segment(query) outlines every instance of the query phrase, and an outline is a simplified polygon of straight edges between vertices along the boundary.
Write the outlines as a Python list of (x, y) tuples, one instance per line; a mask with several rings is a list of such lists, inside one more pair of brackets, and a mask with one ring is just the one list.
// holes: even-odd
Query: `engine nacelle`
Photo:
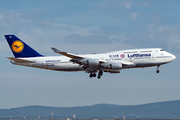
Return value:
[(113, 63), (109, 65), (109, 68), (113, 70), (118, 70), (122, 69), (122, 64), (120, 63)]
[(99, 64), (99, 59), (84, 59), (80, 61), (81, 63), (89, 66), (98, 66)]
[(107, 63), (103, 63), (102, 66), (104, 66), (105, 69), (118, 70), (122, 69), (122, 63), (114, 62), (105, 62)]

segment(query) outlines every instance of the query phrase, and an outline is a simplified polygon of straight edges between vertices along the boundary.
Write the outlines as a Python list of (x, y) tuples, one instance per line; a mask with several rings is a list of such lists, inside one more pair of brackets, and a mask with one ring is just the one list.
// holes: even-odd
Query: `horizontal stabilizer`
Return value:
[(16, 62), (25, 63), (34, 63), (34, 61), (25, 60), (16, 58), (11, 57), (7, 57), (7, 58)]
[(58, 53), (67, 57), (72, 58), (80, 59), (84, 59), (84, 57), (78, 56), (70, 53), (64, 52), (52, 47), (52, 50), (56, 53)]

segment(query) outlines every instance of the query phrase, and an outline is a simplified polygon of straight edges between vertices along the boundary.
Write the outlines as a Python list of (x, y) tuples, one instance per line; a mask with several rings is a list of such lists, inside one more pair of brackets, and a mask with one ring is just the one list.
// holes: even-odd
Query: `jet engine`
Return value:
[(123, 69), (122, 68), (122, 63), (114, 62), (108, 62), (100, 64), (106, 69), (117, 70)]
[(80, 60), (81, 64), (84, 64), (88, 66), (98, 66), (99, 64), (99, 59), (84, 59)]

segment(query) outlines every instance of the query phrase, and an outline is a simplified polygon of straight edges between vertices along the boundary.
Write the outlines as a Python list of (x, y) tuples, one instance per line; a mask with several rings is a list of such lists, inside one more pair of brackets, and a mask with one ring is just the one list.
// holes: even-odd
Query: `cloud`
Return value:
[(21, 16), (21, 14), (17, 12), (3, 11), (1, 11), (0, 14), (0, 26), (6, 27), (7, 28), (12, 27), (13, 24), (16, 24), (17, 21), (18, 23), (18, 21)]
[(150, 38), (151, 40), (154, 36), (152, 33), (150, 36)]
[(71, 35), (70, 35), (66, 37), (65, 38), (64, 42), (67, 43), (77, 43), (75, 44), (83, 43), (98, 44), (102, 44), (103, 43), (104, 44), (111, 43), (110, 37), (109, 36), (101, 35), (95, 35), (85, 36), (81, 36), (78, 34), (73, 34)]
[(142, 7), (152, 5), (153, 2), (149, 0), (143, 1), (138, 1), (138, 2), (135, 0), (112, 0), (114, 1), (110, 0), (108, 0), (106, 1), (104, 3), (104, 1), (99, 5), (101, 9), (102, 8), (108, 8), (121, 7), (122, 6), (127, 9), (132, 9), (134, 7)]
[(137, 47), (142, 47), (143, 45), (143, 48), (150, 47), (158, 47), (163, 48), (168, 51), (174, 52), (179, 54), (180, 52), (180, 31), (179, 27), (175, 26), (165, 26), (159, 25), (155, 23), (156, 24), (150, 24), (146, 25), (147, 29), (147, 31), (143, 33), (139, 34), (127, 34), (126, 36), (126, 40), (123, 42), (130, 45), (133, 45)]
[[(13, 16), (12, 13), (8, 13), (8, 16), (5, 17), (1, 17), (1, 22), (5, 22), (6, 25), (6, 19), (13, 18), (15, 18), (15, 21), (21, 21), (20, 23), (16, 22), (10, 21), (11, 26), (11, 31), (16, 31), (12, 33), (14, 33), (20, 38), (25, 41), (29, 44), (33, 46), (38, 51), (52, 54), (50, 47), (59, 45), (61, 49), (66, 49), (70, 43), (72, 47), (74, 43), (76, 46), (81, 47), (82, 45), (86, 45), (86, 48), (90, 48), (88, 49), (90, 50), (85, 52), (91, 52), (92, 45), (98, 44), (103, 46), (105, 44), (112, 44), (111, 48), (115, 44), (119, 45), (120, 46), (125, 45), (124, 49), (130, 48), (134, 48), (134, 47), (138, 48), (147, 47), (160, 47), (174, 51), (178, 52), (180, 51), (179, 38), (180, 38), (179, 33), (179, 28), (175, 26), (176, 27), (170, 26), (165, 26), (154, 24), (148, 24), (146, 25), (148, 32), (139, 34), (124, 33), (118, 34), (120, 33), (113, 33), (103, 32), (103, 30), (98, 26), (84, 26), (86, 27), (76, 25), (64, 24), (65, 23), (56, 22), (48, 20), (40, 20), (28, 19), (28, 17), (21, 17), (23, 16), (27, 16), (19, 13), (14, 14)], [(132, 12), (131, 15), (133, 20), (137, 20), (137, 18), (138, 14), (136, 12)], [(10, 49), (0, 49), (0, 51), (8, 50)], [(96, 51), (101, 52), (103, 52), (104, 48), (102, 51), (97, 49)], [(7, 26), (5, 25), (4, 27), (9, 29), (9, 25)], [(21, 28), (16, 28), (17, 24)], [(71, 47), (70, 50), (75, 51)], [(80, 51), (76, 51), (74, 52), (79, 52), (80, 54)], [(17, 30), (17, 29), (21, 29), (22, 30)], [(38, 46), (41, 45), (41, 47)], [(100, 32), (97, 31), (102, 31)]]
[(123, 5), (128, 9), (130, 9), (132, 7), (132, 3), (128, 2), (120, 3)]
[[(127, 45), (125, 48), (128, 46), (140, 48), (145, 47), (162, 47), (171, 50), (175, 51), (179, 51), (179, 28), (176, 26), (164, 26), (158, 23), (145, 24), (147, 31), (137, 34), (135, 30), (134, 33), (129, 33), (125, 32), (121, 33), (116, 31), (112, 32), (109, 30), (104, 31), (104, 26), (99, 24), (87, 25), (86, 26), (73, 24), (62, 22), (46, 19), (36, 19), (36, 14), (35, 16), (28, 14), (24, 14), (16, 12), (9, 11), (0, 12), (0, 20), (1, 26), (6, 29), (0, 31), (9, 31), (17, 35), (22, 38), (33, 46), (38, 50), (48, 52), (50, 47), (58, 44), (62, 46), (66, 44), (90, 44), (94, 45), (97, 44), (101, 45), (106, 44), (112, 44), (116, 43), (120, 45)], [(111, 4), (115, 5), (115, 4), (123, 6), (128, 9), (132, 8), (133, 2), (119, 1), (115, 1)], [(131, 18), (137, 21), (138, 12), (130, 12)], [(123, 29), (124, 26), (120, 28)], [(146, 5), (150, 3), (146, 3)], [(131, 29), (131, 27), (128, 28)], [(41, 45), (41, 47), (38, 46)]]
[[(119, 50), (115, 48), (114, 49), (115, 43), (117, 46), (121, 46), (121, 48), (128, 48), (132, 45), (128, 45), (121, 42), (121, 36), (117, 36), (113, 34), (106, 33), (98, 26), (81, 26), (62, 23), (49, 20), (36, 20), (36, 18), (31, 17), (31, 19), (29, 19), (28, 15), (24, 14), (17, 13), (16, 15), (12, 16), (11, 17), (12, 12), (7, 12), (10, 16), (6, 18), (15, 18), (16, 22), (10, 21), (9, 20), (10, 24), (12, 33), (16, 35), (21, 39), (31, 46), (36, 50), (45, 53), (51, 53), (52, 55), (52, 50), (51, 52), (50, 47), (59, 45), (58, 46), (63, 49), (68, 50), (67, 47), (72, 46), (76, 44), (75, 46), (79, 47), (86, 46), (86, 48), (90, 48), (85, 52), (92, 52), (91, 48), (93, 48), (93, 44), (94, 45), (98, 44), (96, 51), (98, 52), (104, 52), (102, 51), (107, 49), (105, 48), (101, 49), (98, 51), (98, 46), (105, 46), (112, 50)], [(9, 51), (9, 49), (0, 49), (0, 51), (7, 50)], [(9, 28), (9, 26), (4, 26), (4, 28), (10, 29)], [(72, 47), (70, 48), (70, 50), (74, 51)], [(5, 43), (4, 38), (3, 39), (3, 43)], [(16, 26), (20, 26), (18, 27), (16, 29)], [(5, 19), (4, 17), (3, 20)], [(16, 21), (21, 21), (19, 22)]]
[(177, 26), (173, 27), (169, 26), (159, 26), (158, 29), (158, 31), (162, 32), (166, 30), (169, 31), (177, 31), (178, 29), (178, 27)]
[(134, 21), (135, 20), (137, 19), (137, 15), (139, 15), (135, 12), (132, 12), (131, 15)]
[(133, 2), (125, 1), (124, 1), (120, 0), (122, 1), (116, 0), (111, 1), (113, 0), (106, 0), (108, 1), (103, 2), (105, 1), (101, 2), (101, 3), (98, 8), (103, 8), (107, 9), (108, 8), (112, 8), (122, 6), (126, 8), (126, 9), (130, 9), (133, 5)]

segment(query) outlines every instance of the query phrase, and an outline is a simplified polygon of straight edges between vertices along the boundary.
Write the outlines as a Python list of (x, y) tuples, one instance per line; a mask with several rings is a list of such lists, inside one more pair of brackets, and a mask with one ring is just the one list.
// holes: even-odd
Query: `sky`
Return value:
[[(0, 9), (0, 61), (0, 94), (1, 98), (0, 103), (0, 109), (5, 109), (33, 105), (37, 105), (59, 107), (63, 107), (86, 106), (103, 103), (121, 105), (135, 105), (165, 101), (180, 100), (180, 81), (179, 77), (180, 63), (180, 6), (180, 1), (176, 0), (88, 0), (33, 0), (29, 1), (21, 0), (16, 1), (12, 0), (1, 0)], [(60, 50), (76, 54), (97, 53), (101, 53), (120, 50), (140, 48), (162, 48), (166, 51), (176, 55), (176, 60), (160, 67), (160, 73), (156, 74), (156, 67), (122, 70), (120, 74), (113, 74), (105, 73), (99, 81), (97, 78), (89, 78), (89, 74), (82, 72), (59, 72), (34, 68), (12, 65), (6, 57), (14, 57), (3, 35), (14, 34), (41, 54), (48, 56), (59, 56), (50, 49), (54, 46)]]

